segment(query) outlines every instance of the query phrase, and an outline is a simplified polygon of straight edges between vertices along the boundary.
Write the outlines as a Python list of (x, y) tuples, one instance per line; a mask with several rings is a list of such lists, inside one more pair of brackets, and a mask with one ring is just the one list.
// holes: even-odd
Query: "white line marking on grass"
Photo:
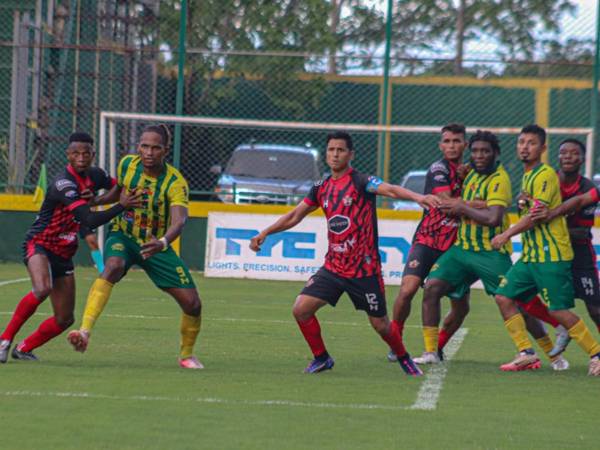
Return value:
[(415, 403), (409, 408), (415, 410), (435, 410), (442, 388), (443, 382), (448, 370), (448, 366), (449, 362), (458, 351), (469, 330), (460, 328), (455, 334), (445, 348), (445, 362), (440, 364), (433, 365), (426, 374), (425, 379), (420, 389)]
[(0, 286), (2, 286), (17, 283), (21, 282), (28, 281), (31, 279), (29, 278), (20, 278), (18, 279), (8, 280), (0, 282)]
[(190, 397), (149, 396), (143, 395), (120, 396), (82, 392), (52, 392), (30, 391), (11, 391), (1, 393), (0, 395), (7, 397), (39, 397), (62, 398), (72, 398), (127, 401), (182, 402), (193, 402), (232, 405), (261, 406), (277, 406), (305, 408), (345, 409), (358, 410), (405, 410), (410, 408), (399, 406), (376, 404), (356, 404), (334, 403), (319, 403), (283, 400), (234, 400), (218, 398)]

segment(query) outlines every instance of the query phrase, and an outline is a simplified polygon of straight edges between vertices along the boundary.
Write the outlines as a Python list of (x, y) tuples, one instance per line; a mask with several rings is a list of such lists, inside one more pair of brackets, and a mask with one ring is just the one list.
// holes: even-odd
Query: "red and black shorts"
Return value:
[(407, 275), (411, 275), (419, 277), (423, 281), (426, 279), (430, 272), (432, 267), (438, 259), (445, 251), (435, 249), (419, 243), (415, 243), (410, 248), (406, 264), (404, 265), (403, 277)]
[(73, 275), (74, 271), (74, 266), (72, 258), (64, 258), (52, 252), (41, 245), (26, 240), (23, 245), (23, 261), (26, 266), (28, 265), (28, 260), (35, 254), (42, 254), (46, 256), (49, 262), (52, 279)]
[(572, 275), (575, 293), (575, 297), (583, 300), (588, 304), (596, 306), (600, 306), (600, 283), (599, 283), (596, 257), (596, 253), (591, 245), (579, 244), (573, 243), (574, 257), (572, 267)]
[(354, 305), (355, 309), (365, 311), (369, 316), (376, 317), (382, 317), (387, 315), (384, 286), (382, 277), (379, 275), (375, 275), (359, 278), (348, 278), (342, 277), (322, 267), (321, 267), (317, 273), (310, 278), (301, 292), (301, 295), (306, 295), (318, 298), (326, 302), (335, 307), (342, 294), (346, 292)]

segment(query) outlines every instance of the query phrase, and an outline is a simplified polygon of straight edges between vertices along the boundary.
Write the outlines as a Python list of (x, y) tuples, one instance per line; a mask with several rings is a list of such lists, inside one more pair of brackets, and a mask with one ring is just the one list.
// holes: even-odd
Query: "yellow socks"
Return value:
[[(541, 338), (535, 340), (542, 349), (546, 355), (552, 350), (553, 346), (553, 344), (551, 338), (547, 335)], [(555, 358), (549, 358), (552, 360)]]
[(523, 316), (520, 314), (516, 314), (504, 322), (506, 328), (509, 334), (519, 351), (519, 352), (528, 349), (532, 348), (532, 344), (527, 335), (526, 328)]
[(433, 353), (437, 352), (438, 346), (438, 340), (439, 334), (438, 327), (431, 327), (423, 326), (422, 328), (423, 338), (424, 336), (425, 351)]
[(592, 356), (600, 352), (600, 344), (594, 339), (589, 330), (582, 320), (579, 320), (575, 325), (568, 330), (569, 334), (583, 349), (587, 353)]
[(194, 346), (201, 327), (201, 316), (191, 316), (184, 313), (182, 315), (180, 329), (181, 334), (180, 353), (180, 358), (185, 359), (192, 356)]
[(101, 278), (98, 278), (91, 287), (85, 307), (81, 329), (90, 332), (107, 303), (113, 287), (113, 284)]

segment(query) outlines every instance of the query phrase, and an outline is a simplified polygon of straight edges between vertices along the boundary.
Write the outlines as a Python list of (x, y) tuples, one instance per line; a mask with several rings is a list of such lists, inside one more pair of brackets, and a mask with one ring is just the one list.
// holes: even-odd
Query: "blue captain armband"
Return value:
[(381, 178), (373, 176), (368, 177), (368, 182), (366, 186), (365, 190), (370, 193), (376, 193), (377, 189), (383, 182)]

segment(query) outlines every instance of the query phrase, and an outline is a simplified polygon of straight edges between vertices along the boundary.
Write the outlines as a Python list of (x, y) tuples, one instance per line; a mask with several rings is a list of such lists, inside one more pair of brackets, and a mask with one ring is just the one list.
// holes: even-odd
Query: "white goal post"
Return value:
[[(99, 134), (99, 165), (112, 175), (116, 175), (117, 156), (116, 121), (147, 122), (151, 123), (160, 122), (168, 124), (219, 126), (266, 129), (329, 131), (340, 130), (351, 132), (404, 133), (438, 133), (443, 125), (437, 126), (374, 125), (368, 124), (322, 123), (260, 120), (183, 116), (159, 114), (135, 113), (102, 111), (100, 115)], [(546, 128), (546, 132), (550, 135), (585, 135), (586, 147), (585, 176), (592, 179), (594, 156), (594, 128), (581, 128)], [(490, 131), (498, 135), (507, 134), (517, 135), (520, 131), (521, 127), (498, 127), (474, 126), (468, 125), (466, 133), (472, 133), (479, 129)]]

